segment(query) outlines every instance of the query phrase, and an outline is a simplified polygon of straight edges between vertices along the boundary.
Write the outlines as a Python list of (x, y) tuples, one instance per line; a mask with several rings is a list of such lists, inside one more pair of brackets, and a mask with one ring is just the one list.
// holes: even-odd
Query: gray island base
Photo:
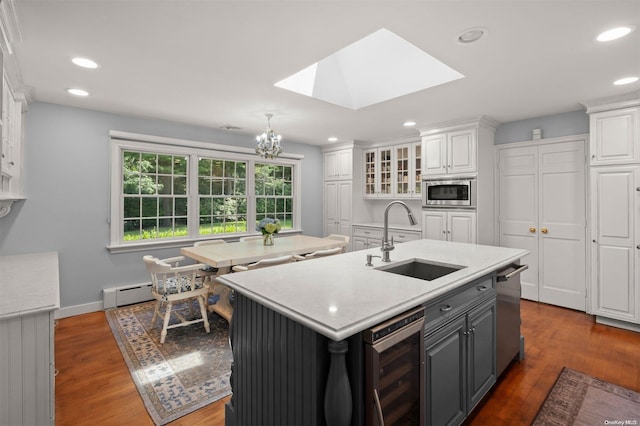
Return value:
[[(428, 240), (399, 243), (391, 254), (391, 263), (374, 262), (373, 266), (365, 266), (367, 254), (378, 254), (380, 250), (372, 249), (218, 277), (218, 281), (235, 289), (234, 313), (231, 328), (231, 340), (234, 359), (231, 378), (233, 395), (226, 407), (226, 425), (344, 425), (377, 424), (376, 411), (382, 416), (382, 410), (367, 397), (368, 375), (372, 374), (366, 354), (368, 347), (363, 336), (377, 325), (417, 307), (424, 316), (420, 334), (424, 363), (419, 370), (421, 410), (425, 413), (426, 424), (460, 424), (495, 382), (499, 373), (496, 366), (497, 324), (500, 320), (496, 306), (496, 272), (517, 263), (527, 252), (522, 250)], [(415, 260), (427, 261), (436, 265), (455, 266), (454, 272), (428, 281), (379, 269)], [(446, 393), (439, 385), (446, 379)]]

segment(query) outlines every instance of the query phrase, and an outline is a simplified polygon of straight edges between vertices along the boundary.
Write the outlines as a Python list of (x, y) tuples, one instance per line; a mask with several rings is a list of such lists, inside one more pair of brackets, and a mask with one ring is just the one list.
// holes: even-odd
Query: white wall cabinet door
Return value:
[(353, 153), (352, 149), (345, 149), (343, 150), (328, 152), (324, 154), (324, 176), (325, 180), (335, 180), (333, 179), (347, 180), (352, 179), (352, 174), (353, 164), (352, 160)]
[(520, 261), (530, 267), (521, 276), (522, 297), (528, 299), (584, 311), (586, 307), (585, 299), (586, 289), (586, 245), (585, 196), (586, 190), (584, 140), (570, 141), (499, 149), (499, 246), (524, 249), (531, 252)]
[(476, 132), (474, 128), (473, 130), (464, 130), (448, 133), (447, 138), (447, 173), (452, 174), (460, 174), (476, 172)]
[(636, 163), (640, 163), (640, 107), (633, 107), (590, 114), (590, 129), (591, 139), (590, 143), (591, 153), (591, 166)]
[(477, 171), (476, 153), (477, 145), (476, 129), (468, 129), (439, 134), (426, 136), (423, 138), (424, 158), (423, 163), (424, 167), (423, 174), (428, 175), (465, 174), (474, 173)]
[(394, 146), (394, 162), (395, 168), (393, 172), (393, 176), (395, 180), (394, 187), (394, 195), (398, 198), (421, 198), (421, 152), (422, 142), (413, 143)]
[(393, 164), (392, 159), (393, 149), (389, 147), (364, 150), (364, 189), (363, 194), (364, 198), (389, 198), (393, 197), (393, 191), (392, 168)]
[(325, 203), (325, 235), (334, 234), (338, 234), (351, 236), (352, 214), (352, 200), (353, 196), (352, 189), (352, 181), (329, 181), (325, 183)]
[(423, 238), (466, 243), (476, 243), (476, 216), (475, 212), (458, 211), (441, 211), (435, 210), (433, 211), (423, 211), (422, 218), (423, 234)]
[(637, 223), (640, 217), (640, 166), (614, 166), (591, 169), (592, 255), (593, 313), (599, 315), (620, 320), (640, 323), (640, 238), (640, 227)]

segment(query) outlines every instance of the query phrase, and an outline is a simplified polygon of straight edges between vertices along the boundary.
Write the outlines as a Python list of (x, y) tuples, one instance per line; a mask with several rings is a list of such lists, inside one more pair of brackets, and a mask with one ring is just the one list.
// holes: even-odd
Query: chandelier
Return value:
[(267, 128), (260, 134), (256, 136), (257, 144), (255, 151), (259, 155), (264, 158), (274, 159), (282, 153), (282, 148), (280, 143), (281, 139), (281, 135), (277, 134), (270, 126), (270, 120), (273, 115), (271, 114), (265, 114), (268, 122)]

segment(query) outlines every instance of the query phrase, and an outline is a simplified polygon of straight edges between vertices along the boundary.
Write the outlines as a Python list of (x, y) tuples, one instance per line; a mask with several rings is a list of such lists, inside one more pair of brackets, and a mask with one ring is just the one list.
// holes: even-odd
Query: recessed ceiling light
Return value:
[(72, 62), (76, 65), (85, 68), (93, 69), (98, 68), (98, 64), (92, 60), (87, 58), (86, 58), (77, 57), (72, 59)]
[(416, 122), (414, 121), (407, 121), (403, 123), (403, 126), (407, 127), (411, 127), (416, 125)]
[(71, 94), (76, 96), (83, 97), (87, 96), (90, 94), (88, 92), (82, 89), (72, 88), (68, 89), (67, 88), (67, 92)]
[(625, 36), (635, 30), (635, 27), (631, 26), (622, 26), (620, 27), (613, 28), (599, 34), (596, 39), (601, 42), (605, 42), (614, 40)]
[(638, 81), (639, 79), (639, 77), (633, 76), (635, 77), (630, 77), (622, 78), (617, 80), (612, 84), (617, 85), (624, 85), (633, 83)]
[(330, 142), (334, 142), (338, 141), (338, 138), (336, 137), (329, 137), (328, 140)]
[(457, 39), (458, 43), (463, 44), (468, 44), (476, 42), (487, 34), (488, 34), (488, 30), (483, 27), (475, 27), (464, 30), (462, 33), (460, 33)]

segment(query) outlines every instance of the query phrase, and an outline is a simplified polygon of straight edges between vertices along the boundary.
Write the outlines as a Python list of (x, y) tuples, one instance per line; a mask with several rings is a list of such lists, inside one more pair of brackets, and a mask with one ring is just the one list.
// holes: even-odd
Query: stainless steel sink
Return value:
[(405, 261), (397, 262), (391, 265), (375, 268), (378, 270), (428, 281), (434, 280), (464, 268), (465, 266), (446, 264), (441, 264), (428, 261), (421, 259), (411, 259)]

